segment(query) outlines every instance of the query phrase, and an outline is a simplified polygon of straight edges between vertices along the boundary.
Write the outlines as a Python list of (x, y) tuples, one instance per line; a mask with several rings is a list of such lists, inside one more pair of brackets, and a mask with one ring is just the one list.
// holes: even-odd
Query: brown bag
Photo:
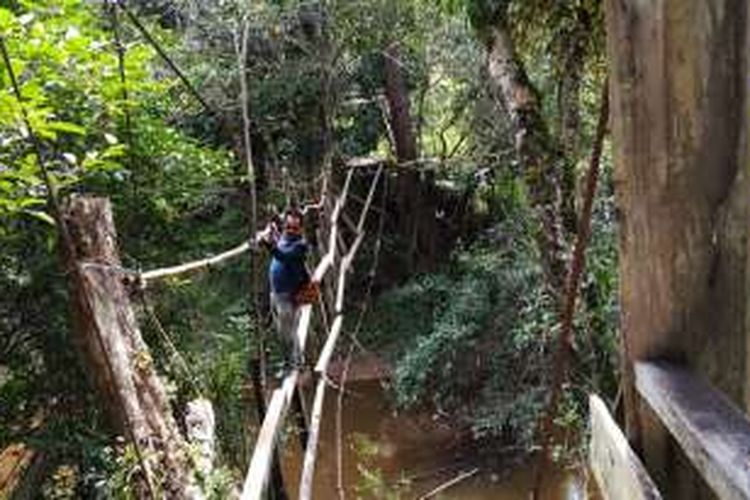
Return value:
[(320, 288), (318, 283), (312, 281), (308, 281), (300, 287), (300, 289), (295, 293), (294, 300), (297, 305), (313, 304), (319, 300), (320, 294)]

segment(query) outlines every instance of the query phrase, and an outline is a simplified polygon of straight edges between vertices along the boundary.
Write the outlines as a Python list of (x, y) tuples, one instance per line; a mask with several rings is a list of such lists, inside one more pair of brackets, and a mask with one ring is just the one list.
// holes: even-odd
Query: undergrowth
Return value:
[[(452, 420), (457, 427), (469, 428), (476, 440), (496, 440), (513, 449), (529, 452), (534, 449), (536, 424), (545, 403), (552, 370), (558, 324), (557, 305), (545, 285), (528, 216), (511, 217), (489, 230), (472, 245), (457, 252), (447, 267), (439, 273), (423, 275), (380, 296), (373, 307), (362, 335), (364, 341), (387, 356), (394, 367), (392, 385), (395, 401), (401, 408), (424, 407)], [(617, 382), (617, 350), (616, 257), (611, 197), (597, 201), (593, 237), (575, 325), (576, 342), (573, 357), (573, 374), (566, 388), (557, 423), (566, 430), (564, 447), (569, 451), (577, 449), (586, 413), (586, 395), (590, 390), (613, 398)]]

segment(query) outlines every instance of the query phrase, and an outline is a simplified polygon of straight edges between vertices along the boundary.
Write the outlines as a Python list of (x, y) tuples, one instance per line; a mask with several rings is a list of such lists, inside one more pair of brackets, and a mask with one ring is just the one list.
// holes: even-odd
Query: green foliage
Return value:
[(261, 334), (250, 315), (247, 266), (235, 264), (206, 275), (174, 282), (149, 297), (149, 303), (154, 304), (155, 314), (170, 336), (180, 354), (188, 365), (187, 369), (166, 344), (151, 318), (145, 316), (141, 322), (147, 342), (156, 355), (158, 369), (175, 383), (176, 408), (183, 408), (188, 400), (200, 395), (211, 401), (215, 411), (217, 431), (217, 451), (221, 462), (236, 472), (247, 458), (244, 439), (248, 414), (253, 409), (248, 405), (247, 382), (247, 367), (250, 353), (254, 353)]
[(400, 339), (415, 338), (425, 331), (431, 326), (433, 311), (438, 310), (447, 300), (451, 282), (445, 275), (426, 275), (385, 293), (378, 300), (377, 305), (378, 309), (370, 314), (371, 322), (367, 329), (362, 333), (362, 338), (370, 343), (376, 342), (385, 346)]
[(199, 484), (207, 499), (210, 500), (222, 500), (230, 497), (236, 493), (235, 486), (237, 482), (237, 478), (228, 467), (216, 467), (207, 478), (205, 478)]
[[(237, 52), (247, 22), (251, 133), (256, 168), (266, 170), (264, 201), (317, 195), (317, 187), (304, 184), (318, 174), (325, 153), (324, 126), (331, 122), (335, 155), (390, 154), (382, 104), (384, 47), (396, 41), (405, 71), (421, 155), (442, 159), (436, 175), (443, 184), (473, 192), (473, 210), (496, 225), (474, 243), (468, 243), (442, 272), (421, 276), (380, 296), (362, 338), (390, 353), (396, 364), (395, 393), (401, 405), (430, 405), (472, 429), (477, 438), (498, 438), (531, 448), (535, 420), (544, 397), (551, 340), (556, 330), (554, 304), (543, 286), (523, 189), (510, 156), (512, 141), (486, 84), (483, 47), (471, 34), (507, 15), (533, 79), (539, 83), (552, 123), (559, 62), (583, 12), (590, 16), (594, 30), (601, 24), (599, 2), (444, 0), (439, 1), (368, 0), (363, 3), (278, 1), (172, 2), (168, 8), (152, 2), (133, 2), (133, 7), (219, 114), (207, 117), (132, 27), (122, 22), (128, 99), (124, 99), (108, 12), (99, 3), (80, 0), (21, 0), (0, 6), (0, 32), (5, 37), (32, 127), (42, 140), (46, 161), (63, 195), (96, 193), (113, 199), (121, 252), (125, 266), (151, 268), (197, 258), (235, 244), (248, 234), (244, 203), (247, 174), (233, 153), (241, 142)], [(115, 498), (133, 498), (132, 479), (138, 468), (132, 449), (103, 435), (101, 417), (72, 348), (63, 272), (57, 263), (53, 219), (48, 211), (46, 190), (6, 70), (0, 71), (0, 400), (0, 446), (17, 439), (31, 441), (53, 458), (55, 468), (45, 490), (49, 498), (102, 495)], [(249, 270), (246, 261), (209, 274), (174, 280), (147, 293), (159, 320), (189, 368), (179, 363), (153, 318), (138, 306), (140, 323), (158, 369), (168, 381), (176, 409), (199, 392), (214, 401), (222, 466), (203, 483), (208, 493), (221, 499), (246, 461), (246, 362), (264, 333), (249, 303)], [(576, 376), (567, 391), (562, 419), (573, 427), (581, 416), (584, 388), (595, 387), (612, 394), (616, 381), (616, 256), (610, 187), (597, 205), (594, 237), (577, 328)], [(587, 62), (582, 80), (582, 143), (589, 142), (603, 66), (596, 53)], [(381, 472), (363, 458), (361, 495), (394, 498), (404, 495), (404, 486), (387, 484)], [(47, 422), (41, 436), (21, 425), (54, 400), (66, 417)], [(471, 242), (477, 237), (466, 229), (461, 237)], [(80, 427), (94, 421), (94, 431)], [(599, 31), (588, 40), (596, 46)], [(93, 408), (84, 414), (69, 409)], [(478, 171), (489, 179), (477, 182)]]
[(71, 500), (77, 497), (78, 473), (76, 468), (68, 465), (64, 465), (57, 468), (53, 474), (49, 483), (43, 489), (42, 494), (43, 498), (51, 500)]
[(108, 496), (120, 500), (131, 500), (137, 498), (137, 493), (134, 489), (135, 482), (134, 479), (139, 473), (139, 466), (138, 457), (135, 448), (131, 445), (125, 445), (113, 458), (111, 474), (105, 483), (105, 490)]
[(247, 452), (243, 448), (245, 444), (239, 437), (246, 434), (245, 424), (249, 409), (246, 387), (248, 380), (248, 360), (251, 352), (246, 337), (257, 338), (252, 332), (248, 333), (249, 320), (246, 313), (235, 316), (229, 316), (228, 330), (217, 334), (220, 347), (211, 349), (208, 356), (204, 358), (200, 368), (207, 375), (209, 395), (207, 395), (215, 406), (217, 418), (217, 434), (220, 452), (224, 463), (240, 467)]
[[(120, 170), (126, 149), (118, 135), (118, 124), (131, 104), (122, 101), (116, 54), (111, 47), (109, 35), (102, 30), (93, 8), (80, 1), (47, 0), (42, 2), (23, 2), (13, 10), (0, 8), (0, 28), (3, 32), (32, 130), (44, 143), (46, 160), (57, 182), (68, 189), (91, 175), (114, 174)], [(13, 92), (8, 73), (4, 67), (0, 79), (0, 135), (3, 144), (0, 153), (0, 216), (27, 215), (44, 218), (44, 192), (36, 161), (35, 151), (31, 148), (21, 116), (21, 108)], [(128, 89), (134, 99), (143, 93), (160, 91), (165, 84), (146, 77), (151, 51), (135, 43), (128, 52), (126, 67), (132, 82)]]
[(429, 335), (420, 337), (416, 345), (408, 351), (404, 358), (400, 360), (395, 376), (396, 389), (399, 403), (408, 405), (426, 397), (430, 397), (440, 407), (455, 407), (459, 402), (458, 396), (467, 388), (464, 383), (470, 381), (459, 375), (461, 357), (478, 339), (484, 329), (488, 327), (491, 296), (498, 292), (483, 278), (480, 266), (467, 269), (467, 274), (454, 282), (449, 298), (444, 309), (437, 312)]
[(95, 429), (100, 428), (99, 416), (92, 404), (88, 408), (64, 411), (57, 407), (44, 418), (42, 426), (25, 438), (28, 446), (44, 455), (50, 473), (38, 490), (42, 498), (92, 498), (106, 491), (109, 484), (114, 485), (110, 492), (114, 493), (121, 489), (114, 483), (118, 461), (117, 452), (119, 445), (103, 432)]
[[(98, 193), (112, 198), (123, 259), (127, 265), (148, 267), (185, 260), (234, 244), (246, 234), (241, 211), (228, 205), (225, 193), (238, 181), (233, 172), (235, 161), (226, 149), (190, 136), (196, 128), (171, 119), (178, 114), (173, 96), (174, 81), (158, 66), (152, 50), (124, 29), (128, 101), (124, 101), (117, 60), (106, 10), (94, 3), (72, 0), (46, 0), (38, 2), (14, 2), (12, 7), (0, 7), (0, 30), (5, 38), (32, 128), (41, 140), (47, 164), (64, 197), (74, 192)], [(66, 469), (49, 480), (47, 491), (51, 499), (67, 496), (73, 481), (76, 496), (102, 491), (109, 483), (112, 497), (126, 494), (134, 470), (127, 449), (114, 453), (110, 439), (96, 435), (102, 420), (71, 342), (64, 275), (59, 267), (51, 214), (47, 212), (47, 191), (5, 67), (0, 65), (0, 290), (0, 400), (0, 448), (12, 441), (30, 441)], [(219, 354), (193, 369), (210, 373), (219, 384), (202, 384), (225, 396), (219, 415), (220, 430), (237, 435), (243, 348), (248, 330), (220, 328), (204, 331), (196, 327), (196, 316), (183, 323), (172, 318), (180, 315), (171, 305), (188, 309), (189, 293), (176, 294), (157, 309), (169, 319), (167, 330), (183, 337), (177, 342), (179, 349), (204, 353), (202, 342), (214, 333), (232, 336), (231, 340), (212, 344)], [(142, 323), (149, 343), (155, 347), (157, 365), (170, 377), (177, 406), (196, 393), (196, 385), (174, 362), (172, 352), (164, 348), (147, 316)], [(195, 302), (217, 310), (216, 324), (223, 324), (245, 304), (238, 298), (246, 293), (244, 268), (224, 279), (222, 291)], [(43, 436), (27, 428), (34, 415), (56, 403), (65, 409), (60, 419), (45, 419)], [(82, 407), (94, 409), (84, 418), (69, 409)], [(210, 481), (214, 490), (226, 482), (218, 476)], [(80, 420), (94, 429), (79, 429)], [(234, 460), (235, 449), (226, 451)], [(126, 128), (126, 112), (131, 126)]]
[(362, 434), (354, 434), (351, 445), (355, 453), (357, 462), (357, 469), (359, 477), (355, 488), (357, 499), (372, 498), (391, 500), (397, 500), (410, 497), (410, 481), (406, 478), (402, 478), (398, 481), (393, 483), (388, 482), (382, 470), (374, 464), (374, 460), (380, 453), (378, 444), (366, 435)]
[[(534, 447), (538, 420), (545, 403), (558, 331), (558, 314), (555, 299), (548, 293), (537, 258), (528, 216), (519, 201), (506, 207), (507, 221), (493, 228), (470, 248), (457, 254), (450, 267), (441, 273), (422, 276), (378, 297), (363, 336), (371, 345), (384, 345), (395, 365), (393, 386), (396, 402), (402, 406), (427, 406), (453, 418), (457, 425), (470, 427), (476, 439), (501, 441), (529, 452)], [(586, 412), (586, 393), (592, 390), (605, 395), (615, 395), (617, 356), (616, 256), (613, 233), (612, 199), (606, 196), (597, 203), (593, 240), (576, 325), (576, 346), (574, 376), (567, 388), (557, 423), (571, 432), (566, 448), (574, 450)]]

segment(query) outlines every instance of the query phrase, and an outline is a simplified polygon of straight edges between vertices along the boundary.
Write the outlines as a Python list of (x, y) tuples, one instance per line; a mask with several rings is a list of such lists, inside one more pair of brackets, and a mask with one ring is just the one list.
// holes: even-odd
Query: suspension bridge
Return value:
[[(716, 1), (707, 9), (695, 0), (667, 2), (635, 2), (608, 0), (613, 135), (621, 183), (618, 187), (625, 223), (622, 228), (623, 392), (627, 438), (598, 396), (591, 395), (589, 463), (603, 496), (608, 499), (711, 498), (750, 499), (750, 424), (745, 413), (750, 404), (747, 322), (748, 289), (745, 265), (747, 261), (747, 148), (748, 112), (746, 88), (748, 62), (747, 9), (742, 2)], [(120, 385), (114, 388), (127, 396), (112, 407), (124, 416), (125, 432), (136, 448), (147, 482), (152, 472), (148, 454), (156, 449), (148, 427), (152, 424), (170, 437), (174, 427), (166, 417), (148, 423), (138, 416), (139, 406), (162, 408), (166, 401), (147, 362), (132, 376), (126, 369), (143, 346), (132, 312), (119, 314), (129, 300), (121, 278), (124, 273), (144, 287), (157, 280), (214, 266), (254, 249), (252, 240), (212, 257), (144, 273), (122, 269), (116, 255), (111, 224), (83, 241), (73, 241), (56, 189), (43, 162), (47, 156), (28, 121), (4, 43), (0, 46), (50, 197), (51, 207), (69, 255), (67, 263), (75, 298), (86, 323), (81, 327), (92, 340), (92, 355)], [(339, 195), (330, 198), (327, 245), (312, 277), (332, 284), (332, 320), (314, 366), (315, 393), (304, 438), (304, 453), (299, 498), (311, 498), (329, 363), (342, 333), (347, 274), (364, 240), (364, 225), (377, 184), (384, 174), (380, 166), (357, 222), (345, 229), (341, 223), (354, 169), (349, 169)], [(240, 493), (243, 499), (262, 499), (278, 466), (277, 445), (290, 409), (294, 404), (301, 372), (290, 370), (270, 397)], [(121, 9), (205, 108), (214, 111), (123, 2), (114, 1), (112, 12)], [(296, 333), (300, 346), (307, 346), (314, 306), (304, 305)], [(348, 231), (350, 243), (341, 245), (343, 232)], [(123, 81), (122, 52), (118, 51)]]
[[(303, 367), (293, 367), (285, 374), (278, 387), (268, 397), (260, 392), (263, 418), (241, 492), (241, 499), (262, 499), (274, 477), (277, 482), (273, 485), (277, 495), (285, 494), (278, 482), (280, 477), (277, 442), (284, 428), (290, 408), (294, 407), (303, 442), (304, 462), (299, 483), (299, 498), (312, 499), (315, 469), (325, 393), (330, 382), (327, 373), (343, 328), (347, 277), (365, 238), (367, 220), (378, 188), (384, 177), (384, 166), (381, 162), (369, 176), (371, 180), (356, 222), (343, 223), (343, 213), (346, 208), (354, 172), (368, 170), (352, 166), (346, 170), (343, 185), (335, 196), (322, 193), (324, 228), (327, 242), (322, 245), (322, 255), (311, 276), (312, 282), (330, 285), (332, 301), (328, 309), (322, 299), (316, 304), (300, 304), (295, 334), (302, 352), (310, 351), (308, 344), (314, 311), (318, 310), (322, 314), (321, 323), (329, 326), (322, 347), (316, 354), (312, 372), (315, 379), (315, 393), (309, 414), (305, 411), (299, 383)], [(212, 268), (251, 252), (260, 250), (257, 236), (230, 249), (212, 256), (181, 264), (147, 271), (139, 271), (123, 267), (116, 254), (115, 233), (108, 204), (104, 200), (84, 197), (76, 200), (68, 210), (66, 219), (77, 254), (76, 267), (88, 284), (84, 289), (96, 328), (112, 379), (126, 379), (130, 378), (123, 367), (132, 363), (118, 346), (120, 333), (133, 334), (138, 330), (126, 296), (134, 293), (139, 294), (159, 281)], [(140, 417), (132, 409), (128, 432), (136, 448), (148, 448), (154, 437), (146, 430), (136, 428)], [(153, 474), (148, 452), (139, 451), (141, 466), (148, 482)], [(142, 390), (134, 389), (140, 396)], [(145, 343), (138, 349), (146, 349)]]

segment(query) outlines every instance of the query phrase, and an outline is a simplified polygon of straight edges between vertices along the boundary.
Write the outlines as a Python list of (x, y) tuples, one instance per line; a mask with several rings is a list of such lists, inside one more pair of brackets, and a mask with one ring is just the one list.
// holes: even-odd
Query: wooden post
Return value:
[[(146, 483), (152, 497), (159, 486), (169, 496), (188, 497), (192, 474), (186, 454), (186, 444), (173, 418), (164, 384), (156, 373), (149, 350), (140, 333), (124, 282), (116, 242), (116, 233), (109, 201), (105, 198), (79, 197), (69, 202), (65, 209), (64, 216), (74, 247), (69, 256), (69, 281), (76, 327), (75, 334), (83, 355), (86, 371), (91, 375), (102, 402), (102, 407), (108, 409), (111, 426), (130, 440), (139, 456)], [(96, 266), (84, 266), (93, 262)], [(158, 472), (159, 478), (152, 476)]]

